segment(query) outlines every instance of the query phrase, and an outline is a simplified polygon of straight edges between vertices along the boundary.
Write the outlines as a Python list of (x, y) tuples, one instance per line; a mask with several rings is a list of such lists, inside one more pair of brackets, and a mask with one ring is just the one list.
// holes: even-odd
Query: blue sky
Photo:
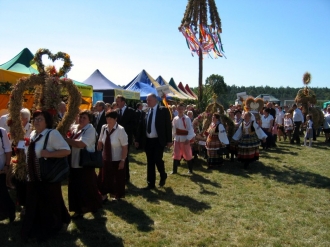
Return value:
[[(124, 1), (110, 0), (78, 1), (74, 0), (42, 1), (36, 0), (26, 1), (10, 1), (0, 0), (0, 22), (2, 27), (0, 34), (0, 64), (5, 63), (26, 47), (33, 53), (39, 48), (48, 48), (54, 53), (61, 51), (69, 53), (74, 65), (68, 77), (83, 82), (98, 68), (109, 79), (118, 85), (127, 85), (143, 68), (155, 79), (160, 75), (168, 82), (172, 76), (176, 83), (183, 83), (195, 88), (198, 84), (198, 56), (192, 57), (183, 36), (178, 30), (187, 4), (186, 0), (128, 0)], [(203, 81), (212, 74), (223, 75), (227, 85), (247, 86), (302, 87), (302, 76), (308, 70), (312, 76), (311, 87), (329, 87), (330, 77), (330, 0), (215, 0), (222, 23), (222, 37), (226, 58), (214, 59), (204, 57)]]

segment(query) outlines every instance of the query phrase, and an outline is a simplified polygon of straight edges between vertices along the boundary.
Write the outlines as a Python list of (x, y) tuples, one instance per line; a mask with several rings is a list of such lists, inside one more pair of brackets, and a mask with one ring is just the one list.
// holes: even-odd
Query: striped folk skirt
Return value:
[(223, 163), (223, 157), (217, 153), (217, 150), (222, 146), (218, 136), (218, 134), (211, 135), (210, 133), (206, 141), (206, 147), (207, 151), (208, 159), (207, 158), (208, 165), (219, 165)]
[(259, 160), (259, 149), (260, 141), (255, 133), (251, 135), (243, 135), (238, 144), (238, 161), (245, 162), (250, 162), (254, 161)]

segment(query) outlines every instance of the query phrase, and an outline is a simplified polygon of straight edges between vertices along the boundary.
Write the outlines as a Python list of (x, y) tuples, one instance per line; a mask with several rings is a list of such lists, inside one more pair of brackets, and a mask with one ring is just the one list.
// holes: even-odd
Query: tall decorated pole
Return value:
[[(221, 20), (218, 14), (216, 5), (214, 0), (188, 0), (184, 16), (179, 27), (179, 31), (182, 33), (186, 40), (188, 48), (189, 48), (193, 57), (196, 53), (199, 57), (199, 78), (198, 82), (199, 86), (199, 90), (198, 97), (200, 102), (202, 101), (203, 93), (203, 55), (206, 55), (212, 58), (225, 57), (223, 47), (220, 36), (222, 32), (221, 25)], [(208, 12), (210, 17), (210, 23), (207, 22), (208, 16)]]

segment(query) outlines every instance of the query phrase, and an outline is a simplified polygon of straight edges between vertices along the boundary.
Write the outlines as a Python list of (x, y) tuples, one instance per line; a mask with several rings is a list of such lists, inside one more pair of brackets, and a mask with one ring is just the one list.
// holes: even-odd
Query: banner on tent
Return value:
[(131, 91), (118, 89), (114, 89), (114, 97), (118, 96), (116, 95), (121, 95), (125, 97), (127, 99), (131, 99), (140, 100), (140, 93), (138, 92)]
[(93, 88), (92, 86), (88, 87), (86, 86), (82, 86), (75, 84), (79, 91), (81, 92), (82, 96), (88, 97), (92, 97), (93, 95)]
[(99, 101), (103, 101), (103, 93), (101, 92), (93, 92), (93, 104), (94, 106), (96, 102)]

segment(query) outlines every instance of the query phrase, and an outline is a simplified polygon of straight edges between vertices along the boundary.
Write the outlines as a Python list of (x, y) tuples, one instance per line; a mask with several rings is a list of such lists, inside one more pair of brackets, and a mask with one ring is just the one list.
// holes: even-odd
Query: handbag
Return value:
[[(41, 180), (46, 182), (53, 183), (60, 182), (64, 180), (68, 177), (70, 168), (68, 162), (67, 157), (57, 158), (48, 158), (40, 157), (39, 160), (41, 179)], [(44, 142), (43, 149), (46, 149), (47, 143), (48, 142), (49, 134), (52, 130), (50, 130), (47, 134)]]
[(97, 168), (101, 168), (103, 167), (102, 156), (102, 151), (89, 152), (85, 147), (84, 149), (80, 149), (80, 159), (79, 166), (84, 167)]

